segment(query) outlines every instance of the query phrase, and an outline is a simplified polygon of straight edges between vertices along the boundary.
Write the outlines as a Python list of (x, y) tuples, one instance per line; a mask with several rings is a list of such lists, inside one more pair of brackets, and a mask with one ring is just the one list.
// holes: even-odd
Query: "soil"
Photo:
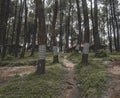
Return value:
[(64, 65), (66, 66), (67, 72), (65, 75), (65, 81), (64, 79), (62, 94), (58, 97), (61, 98), (80, 98), (80, 95), (77, 83), (76, 79), (77, 75), (74, 69), (75, 64), (74, 64), (70, 61), (66, 58), (68, 57), (64, 57)]
[(21, 76), (22, 77), (27, 75), (35, 71), (35, 67), (33, 66), (22, 66), (20, 67), (0, 67), (0, 86), (1, 86), (7, 82), (12, 78), (16, 76)]
[(108, 88), (106, 96), (103, 98), (120, 98), (120, 61), (115, 61), (117, 62), (114, 62), (110, 65), (113, 65), (107, 69), (109, 74), (110, 78), (108, 86)]

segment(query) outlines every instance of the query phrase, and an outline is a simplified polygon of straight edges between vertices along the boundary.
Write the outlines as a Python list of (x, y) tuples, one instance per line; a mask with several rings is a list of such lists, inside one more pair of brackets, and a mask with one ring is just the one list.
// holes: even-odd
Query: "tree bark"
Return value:
[(37, 15), (39, 22), (39, 30), (38, 37), (39, 51), (39, 56), (37, 68), (36, 73), (39, 74), (44, 74), (45, 73), (45, 69), (46, 55), (46, 41), (47, 37), (46, 32), (45, 17), (44, 10), (44, 4), (42, 0), (34, 0), (34, 1), (36, 5)]
[(78, 19), (78, 23), (79, 29), (78, 27), (79, 31), (77, 44), (79, 48), (78, 50), (78, 52), (80, 48), (81, 50), (82, 37), (83, 35), (81, 29), (81, 13), (79, 4), (79, 0), (76, 0), (77, 8), (77, 13)]
[(28, 9), (26, 0), (24, 0), (24, 6), (25, 12), (25, 16), (24, 29), (24, 43), (22, 48), (22, 52), (21, 53), (20, 58), (24, 58), (26, 49), (26, 45), (27, 39), (26, 41), (27, 37), (27, 19)]
[(68, 15), (66, 15), (66, 31), (65, 40), (66, 38), (65, 50), (67, 53), (67, 51), (69, 47), (69, 41), (70, 31), (70, 27), (71, 15), (72, 2), (73, 1), (69, 0), (70, 5), (69, 6)]
[(113, 12), (112, 0), (110, 0), (110, 5), (111, 15), (112, 19), (111, 17), (112, 21), (111, 19), (112, 23), (112, 26), (114, 38), (114, 41), (115, 51), (117, 51), (117, 42), (115, 29), (114, 19)]
[(58, 63), (59, 62), (58, 57), (58, 48), (57, 44), (56, 35), (55, 29), (57, 17), (58, 11), (58, 0), (55, 0), (55, 3), (53, 13), (53, 17), (51, 30), (52, 34), (52, 39), (53, 53), (53, 63)]
[(36, 12), (37, 9), (35, 7), (35, 12), (34, 25), (34, 30), (32, 38), (32, 48), (30, 56), (33, 56), (35, 51), (36, 40), (37, 28), (37, 10)]
[(23, 7), (24, 9), (23, 4), (22, 0), (21, 0), (20, 5), (19, 13), (17, 27), (16, 35), (15, 44), (15, 57), (18, 57), (19, 49), (20, 51), (19, 45), (20, 37), (22, 24), (22, 20), (23, 16), (22, 18), (23, 12)]
[(0, 30), (1, 42), (0, 40), (1, 46), (1, 59), (5, 59), (4, 58), (6, 54), (6, 50), (7, 46), (6, 48), (7, 44), (7, 38), (6, 40), (7, 31), (7, 23), (9, 16), (9, 8), (10, 0), (4, 1), (5, 0), (1, 1), (1, 9), (0, 22)]
[(94, 40), (95, 51), (97, 51), (99, 49), (100, 45), (100, 39), (98, 29), (98, 11), (97, 0), (94, 0), (94, 25), (92, 26), (94, 26), (93, 30), (94, 30), (93, 34)]
[(63, 26), (62, 28), (63, 20), (63, 13), (62, 6), (63, 8), (62, 4), (62, 0), (60, 0), (60, 32), (59, 41), (60, 51), (62, 51), (63, 40), (62, 42), (63, 38), (62, 37), (63, 35)]
[(117, 48), (116, 46), (117, 49), (116, 49), (118, 53), (120, 50), (120, 41), (119, 28), (117, 19), (116, 14), (116, 13), (115, 0), (112, 0), (113, 8), (114, 19), (115, 21), (117, 32), (117, 37), (116, 42), (117, 46), (116, 44)]
[(17, 25), (16, 27), (17, 19), (17, 14), (18, 4), (18, 0), (16, 0), (15, 5), (14, 9), (15, 7), (14, 14), (15, 12), (14, 17), (12, 30), (11, 41), (11, 46), (9, 50), (9, 52), (11, 55), (14, 51), (14, 48), (13, 47), (15, 43), (14, 44), (15, 34), (16, 29)]
[(88, 61), (89, 47), (89, 36), (90, 32), (89, 28), (89, 24), (88, 11), (87, 4), (86, 0), (82, 0), (83, 13), (84, 17), (84, 26), (85, 30), (84, 35), (84, 45), (82, 57), (82, 64), (87, 65), (88, 65)]

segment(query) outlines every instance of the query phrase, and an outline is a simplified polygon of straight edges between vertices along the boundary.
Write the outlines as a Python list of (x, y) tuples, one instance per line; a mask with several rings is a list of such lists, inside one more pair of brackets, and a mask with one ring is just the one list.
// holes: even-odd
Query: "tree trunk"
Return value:
[(60, 32), (59, 41), (60, 51), (62, 51), (63, 40), (62, 42), (63, 38), (61, 37), (63, 36), (63, 32), (62, 34), (63, 30), (62, 26), (63, 20), (63, 13), (62, 6), (63, 8), (62, 3), (62, 1), (60, 0)]
[(114, 38), (114, 41), (115, 51), (117, 51), (117, 42), (115, 29), (114, 20), (113, 11), (112, 0), (110, 0), (110, 4), (111, 12), (112, 22), (112, 26)]
[(55, 3), (53, 13), (53, 17), (51, 30), (52, 34), (52, 38), (53, 52), (53, 56), (54, 54), (53, 59), (53, 63), (58, 63), (59, 62), (58, 57), (58, 49), (56, 37), (55, 27), (57, 18), (58, 10), (58, 0), (55, 0)]
[(22, 0), (21, 0), (20, 5), (19, 13), (17, 27), (16, 35), (15, 44), (15, 57), (18, 57), (19, 49), (20, 51), (19, 47), (20, 35), (21, 33), (22, 21), (23, 9), (23, 7), (24, 9), (23, 4)]
[(83, 13), (84, 17), (84, 25), (85, 29), (84, 38), (84, 45), (82, 57), (82, 64), (87, 65), (88, 65), (88, 61), (89, 47), (89, 35), (90, 33), (89, 28), (89, 24), (88, 11), (87, 4), (86, 0), (82, 0)]
[(65, 51), (67, 51), (69, 47), (69, 42), (70, 30), (70, 26), (71, 14), (72, 1), (70, 0), (69, 0), (70, 6), (69, 7), (68, 16), (66, 18), (66, 35), (65, 39), (66, 39)]
[(94, 15), (93, 10), (93, 2), (92, 1), (94, 0), (90, 0), (91, 6), (90, 4), (91, 8), (91, 14), (90, 12), (91, 16), (92, 26), (91, 34), (90, 37), (91, 35), (90, 39), (91, 37), (90, 42), (91, 43), (93, 44), (93, 40), (94, 28), (94, 18), (93, 13)]
[(38, 37), (39, 51), (39, 56), (37, 68), (36, 73), (39, 74), (44, 74), (45, 72), (45, 64), (46, 60), (45, 62), (46, 54), (46, 41), (47, 37), (46, 32), (45, 17), (44, 10), (44, 5), (42, 0), (34, 0), (34, 1), (36, 5), (37, 15), (39, 22), (39, 32)]
[(35, 7), (35, 12), (34, 25), (34, 30), (32, 38), (32, 48), (30, 56), (33, 56), (35, 51), (36, 39), (37, 27), (37, 12)]
[(117, 52), (119, 52), (120, 50), (120, 42), (119, 44), (120, 41), (119, 28), (117, 19), (116, 14), (116, 13), (115, 0), (112, 0), (113, 4), (112, 2), (113, 6), (113, 10), (114, 18), (116, 26), (117, 32), (117, 37), (116, 41), (117, 47)]
[[(107, 4), (106, 7), (106, 12), (107, 16), (106, 14), (107, 20), (107, 27), (108, 33), (109, 45), (109, 49), (111, 53), (112, 51), (112, 40), (111, 29), (111, 25), (109, 21), (108, 8)], [(110, 24), (110, 25), (109, 26), (109, 24)]]
[(99, 49), (100, 45), (100, 39), (98, 29), (98, 11), (97, 0), (94, 0), (94, 26), (93, 30), (94, 30), (93, 34), (94, 40), (95, 51), (97, 51)]
[(78, 40), (77, 44), (79, 48), (78, 47), (78, 52), (80, 48), (81, 50), (82, 37), (83, 33), (82, 35), (81, 26), (81, 13), (79, 4), (79, 0), (76, 0), (77, 8), (77, 12), (78, 20), (78, 24), (79, 28), (77, 29), (79, 29)]
[(6, 49), (7, 41), (6, 43), (7, 39), (6, 41), (7, 27), (7, 23), (9, 15), (9, 8), (10, 0), (4, 1), (5, 0), (1, 1), (1, 14), (3, 15), (0, 15), (0, 29), (1, 43), (0, 41), (1, 45), (1, 49), (2, 47), (1, 52), (1, 57), (3, 60), (6, 54)]
[(26, 0), (24, 0), (24, 4), (25, 12), (25, 16), (24, 29), (24, 43), (22, 48), (22, 52), (21, 53), (20, 58), (24, 58), (25, 54), (26, 46), (27, 39), (26, 41), (27, 37), (27, 19), (28, 9)]
[(14, 48), (13, 47), (15, 43), (14, 42), (15, 37), (14, 39), (15, 35), (16, 26), (17, 18), (17, 13), (18, 5), (17, 7), (18, 3), (18, 0), (16, 0), (15, 5), (14, 9), (15, 8), (14, 14), (15, 12), (14, 17), (12, 30), (11, 41), (11, 46), (9, 50), (9, 52), (10, 54), (14, 52)]

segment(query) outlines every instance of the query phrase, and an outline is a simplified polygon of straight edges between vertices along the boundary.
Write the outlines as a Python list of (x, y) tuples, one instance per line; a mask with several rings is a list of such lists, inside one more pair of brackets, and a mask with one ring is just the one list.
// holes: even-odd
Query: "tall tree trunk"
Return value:
[(78, 20), (78, 24), (79, 28), (77, 29), (79, 29), (78, 40), (77, 45), (79, 46), (77, 46), (79, 51), (80, 47), (81, 49), (82, 37), (83, 35), (81, 29), (81, 13), (79, 4), (79, 0), (76, 0), (77, 8), (77, 12)]
[(116, 41), (117, 47), (117, 52), (119, 52), (120, 50), (120, 41), (119, 28), (117, 19), (116, 14), (116, 13), (115, 0), (112, 0), (113, 8), (114, 19), (115, 21), (117, 32), (117, 37)]
[(32, 38), (32, 48), (30, 56), (33, 56), (35, 51), (36, 39), (37, 27), (37, 9), (35, 7), (35, 12), (34, 25), (34, 30)]
[(59, 41), (60, 51), (62, 51), (63, 40), (62, 42), (63, 38), (62, 40), (63, 32), (62, 34), (63, 30), (62, 26), (63, 20), (63, 13), (62, 6), (63, 8), (62, 4), (62, 0), (60, 0), (60, 32)]
[(73, 40), (73, 36), (74, 30), (73, 29), (74, 17), (74, 7), (72, 7), (71, 10), (71, 16), (70, 29), (70, 33), (71, 41), (70, 39), (71, 44), (70, 42), (71, 47), (73, 47), (73, 43), (74, 45)]
[(114, 20), (113, 11), (112, 0), (110, 0), (110, 5), (111, 15), (112, 19), (111, 17), (112, 22), (112, 26), (114, 38), (114, 41), (115, 51), (117, 51), (117, 42), (115, 29), (115, 25)]
[(88, 65), (88, 61), (89, 47), (89, 36), (90, 32), (89, 28), (89, 24), (88, 11), (87, 4), (86, 0), (82, 0), (83, 13), (84, 17), (84, 25), (85, 29), (84, 36), (84, 45), (82, 57), (82, 64), (87, 65)]
[(24, 6), (23, 8), (23, 4), (22, 0), (20, 0), (20, 6), (18, 19), (17, 28), (16, 34), (15, 45), (15, 57), (18, 57), (19, 49), (20, 48), (19, 45), (20, 37), (22, 24), (22, 20), (23, 10)]
[(109, 45), (109, 49), (111, 53), (112, 51), (112, 37), (111, 32), (110, 28), (111, 30), (111, 25), (109, 21), (108, 8), (107, 4), (106, 7), (106, 12), (107, 16), (106, 14), (107, 20), (107, 29), (108, 33)]
[(11, 46), (9, 52), (10, 54), (13, 53), (14, 48), (13, 50), (14, 47), (13, 47), (15, 43), (14, 42), (15, 33), (16, 29), (17, 25), (16, 27), (17, 18), (17, 14), (18, 4), (18, 0), (16, 0), (15, 5), (14, 9), (15, 8), (14, 14), (15, 12), (14, 17), (12, 30), (11, 41)]
[(90, 4), (91, 8), (91, 13), (90, 11), (91, 17), (92, 25), (91, 36), (90, 34), (91, 38), (90, 36), (91, 40), (90, 38), (90, 43), (93, 43), (93, 39), (94, 29), (94, 17), (93, 13), (94, 15), (93, 10), (93, 0), (90, 0), (91, 6)]
[(53, 50), (53, 56), (54, 54), (53, 59), (53, 63), (58, 63), (59, 62), (58, 57), (58, 48), (57, 44), (56, 35), (55, 29), (57, 17), (58, 11), (58, 0), (55, 0), (55, 3), (53, 13), (53, 17), (51, 30), (52, 34), (52, 38)]
[(22, 48), (22, 52), (21, 53), (20, 58), (24, 58), (25, 54), (26, 46), (27, 39), (26, 41), (27, 37), (27, 19), (28, 9), (26, 0), (24, 0), (24, 6), (25, 12), (25, 16), (24, 29), (24, 43)]
[(39, 51), (39, 57), (36, 73), (39, 74), (44, 74), (45, 72), (45, 65), (46, 51), (46, 42), (47, 38), (46, 31), (45, 18), (44, 9), (44, 5), (42, 0), (34, 0), (34, 1), (36, 5), (37, 12), (37, 16), (39, 21), (39, 32), (38, 37)]
[(66, 38), (65, 36), (66, 41), (65, 50), (68, 50), (69, 46), (69, 42), (70, 30), (70, 26), (71, 14), (72, 1), (70, 0), (69, 1), (70, 4), (69, 9), (68, 16), (66, 18)]
[(97, 51), (99, 49), (100, 45), (100, 39), (98, 29), (98, 11), (97, 0), (94, 0), (94, 26), (93, 30), (94, 30), (93, 34), (94, 40), (95, 51)]
[(4, 1), (5, 0), (1, 1), (1, 9), (0, 22), (0, 31), (1, 35), (0, 33), (1, 37), (1, 42), (0, 42), (2, 45), (1, 44), (2, 48), (1, 51), (2, 49), (1, 53), (2, 51), (1, 55), (1, 58), (4, 59), (6, 53), (6, 49), (7, 41), (6, 43), (7, 39), (6, 41), (7, 27), (7, 23), (9, 15), (9, 8), (10, 0)]

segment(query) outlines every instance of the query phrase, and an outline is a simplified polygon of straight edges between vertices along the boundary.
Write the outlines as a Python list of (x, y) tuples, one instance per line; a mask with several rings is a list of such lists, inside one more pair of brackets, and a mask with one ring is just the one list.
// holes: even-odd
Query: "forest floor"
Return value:
[(109, 75), (109, 80), (110, 78), (107, 91), (107, 94), (105, 98), (120, 98), (120, 61), (114, 61), (116, 62), (112, 62), (111, 65), (107, 70)]
[(31, 72), (32, 74), (35, 70), (35, 66), (21, 66), (17, 67), (0, 67), (0, 86), (1, 86), (11, 79), (11, 78), (21, 76), (19, 77), (23, 77), (30, 74)]
[(74, 68), (75, 68), (75, 64), (68, 60), (66, 55), (64, 58), (64, 61), (63, 62), (67, 70), (66, 74), (64, 75), (65, 79), (64, 81), (65, 81), (63, 84), (63, 88), (62, 86), (63, 90), (61, 96), (58, 98), (80, 98), (80, 93), (78, 87), (76, 78), (77, 76), (77, 74)]
[[(94, 58), (91, 54), (91, 59), (90, 66), (84, 66), (80, 65), (80, 61), (81, 57), (79, 54), (67, 54), (67, 56), (61, 55), (60, 58), (61, 59), (60, 63), (52, 66), (51, 61), (52, 61), (51, 54), (49, 54), (49, 56), (46, 68), (47, 72), (45, 75), (38, 76), (34, 74), (36, 67), (34, 66), (30, 66), (4, 67), (0, 67), (0, 98), (9, 98), (13, 97), (18, 98), (25, 98), (29, 96), (31, 96), (34, 98), (38, 98), (34, 96), (42, 96), (42, 98), (48, 98), (53, 95), (53, 97), (51, 98), (57, 98), (56, 96), (60, 95), (59, 98), (81, 98), (85, 96), (88, 96), (85, 98), (99, 98), (94, 96), (100, 96), (98, 95), (102, 93), (97, 91), (102, 91), (104, 87), (108, 90), (105, 90), (103, 96), (100, 98), (120, 98), (120, 62), (119, 60), (115, 61), (114, 60), (108, 64), (106, 68), (102, 63), (107, 61), (101, 61), (103, 60), (98, 58)], [(109, 81), (107, 77), (108, 84), (107, 82), (107, 88), (105, 85), (106, 83), (106, 72), (109, 77)], [(80, 90), (81, 86), (83, 90)], [(49, 89), (46, 88), (49, 86)], [(37, 91), (42, 93), (36, 93), (38, 92)], [(36, 82), (33, 81), (37, 80), (36, 81)], [(47, 95), (44, 94), (48, 93), (47, 94)], [(27, 91), (26, 93), (24, 92)]]
[[(65, 77), (64, 84), (61, 85), (64, 87), (61, 87), (65, 90), (63, 90), (61, 96), (58, 98), (80, 98), (79, 91), (78, 86), (77, 88), (77, 83), (76, 79), (77, 75), (74, 69), (75, 65), (76, 64), (74, 64), (70, 61), (68, 60), (66, 56), (65, 55), (63, 62), (64, 66), (65, 64), (66, 70), (67, 71), (64, 76)], [(17, 67), (0, 67), (0, 86), (1, 86), (11, 79), (11, 78), (19, 76), (21, 77), (25, 77), (25, 76), (30, 74), (31, 73), (35, 72), (35, 66), (21, 66)]]

